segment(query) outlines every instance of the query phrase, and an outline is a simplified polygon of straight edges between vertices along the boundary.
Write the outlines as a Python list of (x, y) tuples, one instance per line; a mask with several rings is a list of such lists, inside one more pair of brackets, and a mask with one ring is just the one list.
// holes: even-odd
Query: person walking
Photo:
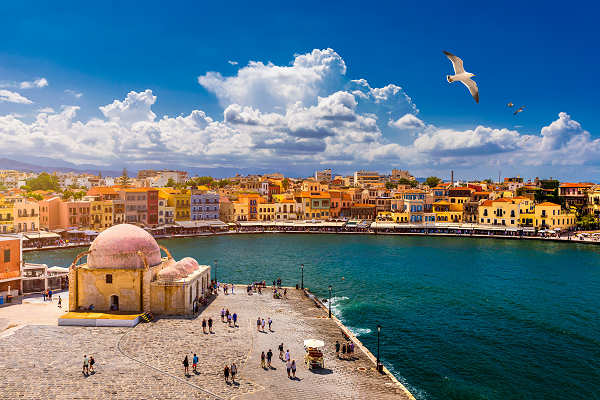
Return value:
[(267, 359), (267, 367), (270, 368), (271, 368), (271, 362), (273, 354), (272, 350), (270, 349), (269, 349), (266, 355)]
[(232, 321), (232, 316), (233, 315), (229, 314), (227, 316), (227, 322), (229, 327), (231, 327)]
[(230, 314), (230, 312), (228, 308), (227, 308), (225, 312), (225, 316), (226, 322), (230, 319), (228, 318)]
[(237, 313), (233, 313), (233, 324), (235, 328), (237, 325), (237, 320), (238, 316)]
[(354, 342), (350, 342), (349, 347), (350, 351), (349, 352), (350, 354), (350, 358), (353, 359), (354, 349)]
[(87, 355), (84, 355), (83, 364), (83, 369), (82, 371), (85, 376), (88, 376), (89, 374), (89, 361)]
[(260, 331), (261, 323), (261, 319), (259, 316), (257, 319), (257, 331), (261, 332)]
[(291, 370), (293, 378), (294, 380), (296, 377), (296, 364), (295, 360), (292, 360), (291, 365)]
[(90, 355), (89, 360), (89, 367), (88, 369), (90, 373), (95, 373), (94, 367), (95, 361), (92, 355)]
[(52, 301), (52, 290), (48, 290), (48, 295), (49, 301)]
[(289, 378), (291, 378), (290, 374), (291, 372), (291, 362), (292, 361), (288, 360), (286, 362), (286, 369), (288, 377)]
[(189, 374), (189, 363), (188, 356), (186, 355), (183, 361), (184, 371), (184, 372), (187, 377)]
[(43, 296), (43, 300), (45, 303), (46, 299), (47, 294), (45, 290), (42, 292)]
[(192, 360), (193, 372), (197, 374), (197, 365), (199, 360), (197, 355), (194, 353)]
[(335, 347), (336, 355), (339, 360), (340, 357), (340, 348), (341, 346), (338, 340), (336, 340)]
[(228, 383), (229, 383), (229, 377), (230, 369), (228, 365), (225, 365), (223, 372), (224, 374), (225, 382)]
[(279, 353), (279, 357), (282, 361), (283, 359), (284, 352), (283, 351), (284, 347), (282, 342), (278, 347)]
[(225, 314), (225, 308), (222, 308), (221, 313), (221, 318), (222, 322), (224, 322)]
[(212, 317), (211, 319), (209, 316), (208, 323), (209, 333), (213, 333), (212, 329), (213, 323)]
[(290, 353), (288, 348), (285, 354), (284, 359), (284, 360), (286, 363), (290, 361)]
[(232, 379), (232, 383), (235, 383), (235, 377), (237, 373), (237, 365), (233, 362), (230, 368), (231, 377)]
[(265, 332), (265, 326), (266, 324), (264, 318), (262, 320), (261, 326), (262, 324), (262, 332)]
[(346, 357), (346, 352), (347, 350), (346, 343), (343, 343), (342, 346), (342, 359), (345, 359)]
[(261, 354), (261, 362), (260, 367), (264, 369), (265, 367), (265, 360), (266, 357), (265, 354), (264, 350)]
[(269, 316), (268, 318), (268, 323), (269, 331), (272, 332), (271, 326), (272, 324), (272, 320)]
[(235, 285), (231, 284), (231, 293), (233, 296), (234, 292), (234, 286)]
[(62, 305), (61, 298), (59, 295), (58, 302), (58, 308), (62, 308)]
[(202, 326), (203, 332), (204, 334), (208, 333), (206, 331), (207, 323), (206, 319), (203, 319), (202, 322)]

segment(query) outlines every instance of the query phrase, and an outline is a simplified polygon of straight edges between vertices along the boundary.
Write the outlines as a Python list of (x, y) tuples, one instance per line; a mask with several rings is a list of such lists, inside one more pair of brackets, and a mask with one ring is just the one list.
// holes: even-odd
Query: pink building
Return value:
[(61, 207), (62, 201), (59, 196), (54, 197), (42, 200), (39, 202), (40, 226), (43, 228), (50, 230), (60, 229), (64, 229), (61, 220)]
[(61, 202), (60, 207), (60, 220), (61, 226), (58, 228), (65, 229), (71, 227), (78, 227), (82, 228), (90, 226), (90, 201), (68, 201), (66, 202)]

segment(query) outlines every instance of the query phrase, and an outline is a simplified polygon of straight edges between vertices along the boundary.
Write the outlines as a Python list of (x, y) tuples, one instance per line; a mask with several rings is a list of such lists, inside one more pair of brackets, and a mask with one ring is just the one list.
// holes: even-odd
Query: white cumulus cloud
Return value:
[(42, 88), (48, 86), (48, 82), (47, 79), (42, 77), (33, 81), (24, 81), (19, 84), (20, 89)]
[(3, 89), (1, 89), (0, 92), (0, 102), (5, 102), (21, 104), (32, 104), (33, 102), (29, 99), (16, 92), (11, 91)]

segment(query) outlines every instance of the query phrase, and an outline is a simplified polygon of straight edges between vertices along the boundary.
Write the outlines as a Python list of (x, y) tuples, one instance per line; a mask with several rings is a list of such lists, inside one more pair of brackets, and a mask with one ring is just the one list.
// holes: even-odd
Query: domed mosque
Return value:
[[(165, 315), (185, 315), (193, 313), (195, 303), (209, 293), (210, 279), (210, 265), (199, 265), (195, 259), (188, 257), (176, 262), (166, 248), (159, 245), (151, 235), (141, 228), (128, 224), (120, 224), (109, 228), (100, 233), (90, 246), (89, 250), (78, 255), (71, 265), (69, 275), (69, 311), (89, 310), (91, 305), (96, 312), (113, 312), (136, 313), (148, 312)], [(88, 257), (86, 263), (78, 264), (84, 257)], [(166, 254), (163, 258), (161, 250)]]

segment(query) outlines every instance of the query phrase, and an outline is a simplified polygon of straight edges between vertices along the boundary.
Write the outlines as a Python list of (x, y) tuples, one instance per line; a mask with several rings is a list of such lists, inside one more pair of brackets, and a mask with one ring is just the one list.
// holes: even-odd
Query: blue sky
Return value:
[[(180, 2), (127, 4), (100, 2), (96, 4), (18, 2), (0, 5), (3, 21), (0, 30), (0, 136), (2, 156), (20, 158), (13, 150), (16, 145), (44, 157), (115, 168), (161, 166), (193, 167), (220, 175), (237, 170), (244, 172), (278, 170), (299, 175), (327, 166), (342, 174), (358, 168), (407, 168), (420, 176), (432, 174), (446, 176), (451, 168), (464, 177), (486, 177), (498, 175), (557, 176), (566, 179), (596, 179), (600, 149), (597, 93), (600, 85), (599, 70), (597, 7), (591, 3), (568, 7), (561, 3), (483, 5), (479, 2), (430, 2), (426, 5), (395, 2), (312, 2), (252, 4)], [(444, 77), (453, 70), (441, 50), (448, 50), (463, 58), (466, 70), (474, 73), (480, 89), (480, 104), (476, 104), (461, 83), (448, 84)], [(505, 104), (509, 101), (527, 108), (515, 118)], [(311, 55), (309, 62), (294, 68), (295, 55)], [(253, 61), (265, 63), (262, 67), (248, 66)], [(32, 83), (44, 77), (48, 85)]]

